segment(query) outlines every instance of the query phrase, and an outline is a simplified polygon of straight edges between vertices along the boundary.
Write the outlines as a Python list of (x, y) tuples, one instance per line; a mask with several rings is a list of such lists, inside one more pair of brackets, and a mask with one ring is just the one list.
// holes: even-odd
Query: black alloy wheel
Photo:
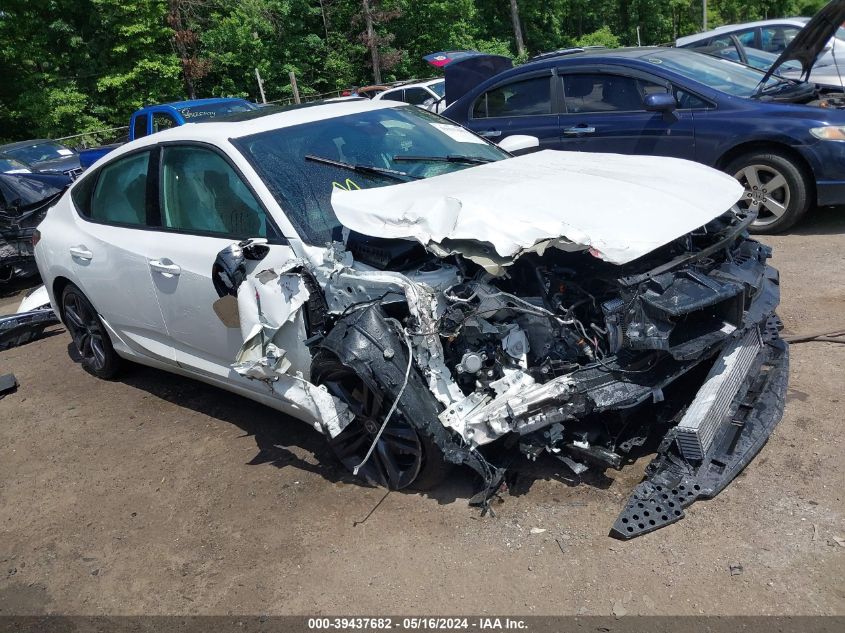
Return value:
[(62, 318), (80, 357), (82, 366), (91, 373), (101, 378), (107, 379), (111, 378), (116, 374), (120, 360), (113, 348), (111, 342), (103, 324), (93, 306), (76, 286), (68, 285), (62, 295)]

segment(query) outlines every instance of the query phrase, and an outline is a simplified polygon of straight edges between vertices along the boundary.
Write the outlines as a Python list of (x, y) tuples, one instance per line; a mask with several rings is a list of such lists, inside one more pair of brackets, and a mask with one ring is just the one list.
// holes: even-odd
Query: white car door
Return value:
[(233, 243), (248, 238), (267, 238), (271, 250), (263, 260), (251, 264), (263, 268), (280, 266), (295, 257), (292, 248), (285, 243), (269, 215), (239, 173), (222, 154), (204, 145), (164, 145), (161, 152), (160, 186), (161, 232), (157, 233), (155, 249), (151, 252), (153, 281), (177, 362), (184, 367), (227, 378), (236, 377), (230, 367), (244, 341), (240, 329), (226, 326), (214, 311), (213, 305), (218, 299), (212, 279), (212, 268), (218, 253)]
[(150, 200), (154, 188), (149, 173), (152, 152), (145, 150), (133, 153), (107, 164), (80, 184), (80, 192), (74, 195), (80, 217), (74, 217), (74, 228), (61, 238), (70, 255), (70, 265), (77, 282), (107, 325), (120, 339), (114, 343), (119, 347), (122, 343), (132, 351), (165, 363), (173, 363), (173, 358), (164, 321), (157, 299), (146, 254), (157, 241), (157, 234), (149, 230)]

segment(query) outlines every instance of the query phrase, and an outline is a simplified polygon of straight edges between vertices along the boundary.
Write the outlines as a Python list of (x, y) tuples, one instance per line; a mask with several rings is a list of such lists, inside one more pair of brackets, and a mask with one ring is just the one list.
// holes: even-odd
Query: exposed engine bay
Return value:
[[(577, 476), (589, 468), (621, 468), (642, 445), (659, 445), (655, 459), (613, 529), (614, 536), (630, 538), (678, 520), (692, 500), (717, 494), (756, 454), (781, 416), (788, 350), (778, 337), (779, 322), (773, 312), (779, 301), (778, 273), (766, 264), (771, 249), (746, 237), (745, 229), (754, 217), (734, 210), (626, 265), (611, 264), (584, 250), (572, 252), (557, 248), (522, 253), (496, 275), (461, 254), (438, 256), (411, 240), (372, 238), (352, 232), (326, 249), (322, 266), (295, 261), (287, 269), (247, 275), (245, 261), (261, 259), (261, 244), (245, 243), (221, 253), (214, 271), (220, 297), (237, 293), (246, 348), (234, 369), (251, 379), (282, 380), (286, 391), (293, 381), (313, 398), (327, 396), (319, 376), (293, 375), (297, 360), (287, 361), (283, 341), (285, 328), (299, 327), (312, 356), (331, 353), (394, 403), (387, 418), (399, 407), (407, 424), (436, 444), (445, 461), (470, 466), (480, 477), (483, 485), (471, 501), (487, 509), (515, 462), (499, 458), (502, 447), (532, 460), (545, 452), (557, 457)], [(328, 388), (335, 405), (320, 403), (321, 430), (334, 441), (342, 441), (360, 415), (354, 403)], [(270, 318), (262, 311), (268, 287), (277, 288), (291, 309)], [(362, 472), (370, 482), (391, 486), (390, 472)], [(253, 311), (261, 324), (249, 335), (243, 321)], [(373, 427), (362, 449), (374, 449), (380, 437)]]

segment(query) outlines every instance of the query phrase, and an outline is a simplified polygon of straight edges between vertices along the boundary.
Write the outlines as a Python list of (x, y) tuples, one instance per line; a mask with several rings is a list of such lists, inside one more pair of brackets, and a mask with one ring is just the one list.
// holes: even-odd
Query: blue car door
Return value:
[(678, 109), (671, 113), (651, 112), (645, 110), (643, 100), (646, 95), (657, 92), (667, 93), (672, 88), (664, 80), (622, 70), (611, 72), (602, 70), (580, 71), (557, 70), (563, 85), (563, 110), (560, 115), (560, 143), (562, 149), (596, 152), (655, 155), (695, 159), (694, 117), (689, 110)]
[(555, 149), (558, 143), (559, 131), (557, 96), (554, 91), (553, 74), (551, 68), (510, 78), (484, 92), (472, 103), (465, 126), (496, 144), (508, 136), (520, 134), (535, 136), (540, 140), (540, 149)]

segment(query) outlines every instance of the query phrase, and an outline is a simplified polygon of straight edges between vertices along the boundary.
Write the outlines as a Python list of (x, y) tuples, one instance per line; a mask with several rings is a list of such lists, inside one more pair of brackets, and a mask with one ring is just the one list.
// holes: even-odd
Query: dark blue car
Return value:
[(794, 225), (812, 205), (845, 205), (845, 111), (843, 98), (820, 93), (815, 85), (771, 75), (743, 65), (688, 50), (666, 48), (592, 49), (549, 55), (491, 77), (451, 103), (444, 115), (497, 143), (509, 135), (523, 134), (539, 137), (540, 148), (563, 150), (673, 156), (703, 163), (733, 174), (747, 188), (741, 205), (759, 212), (753, 228), (758, 233), (775, 233)]

